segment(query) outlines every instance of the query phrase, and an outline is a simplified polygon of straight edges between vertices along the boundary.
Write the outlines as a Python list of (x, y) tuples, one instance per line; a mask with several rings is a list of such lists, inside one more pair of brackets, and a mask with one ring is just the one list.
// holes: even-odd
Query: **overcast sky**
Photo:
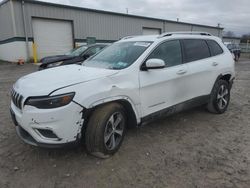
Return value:
[(250, 0), (114, 0), (48, 0), (42, 0), (44, 1), (62, 4), (91, 8), (104, 10), (118, 12), (126, 13), (126, 8), (128, 8), (129, 14), (133, 14), (138, 15), (173, 20), (180, 19), (180, 21), (187, 22), (216, 26), (219, 22), (223, 28), (224, 27), (226, 31), (230, 30), (239, 35), (250, 33)]

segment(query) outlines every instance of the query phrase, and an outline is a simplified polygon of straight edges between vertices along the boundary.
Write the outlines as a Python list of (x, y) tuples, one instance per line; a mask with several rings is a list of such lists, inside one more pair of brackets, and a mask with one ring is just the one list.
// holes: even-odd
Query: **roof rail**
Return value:
[(193, 35), (199, 35), (208, 36), (212, 36), (210, 33), (206, 32), (195, 32), (189, 31), (191, 32), (188, 31), (186, 32), (169, 32), (163, 33), (157, 37), (160, 38), (161, 38), (169, 36), (181, 34), (186, 35), (184, 34)]

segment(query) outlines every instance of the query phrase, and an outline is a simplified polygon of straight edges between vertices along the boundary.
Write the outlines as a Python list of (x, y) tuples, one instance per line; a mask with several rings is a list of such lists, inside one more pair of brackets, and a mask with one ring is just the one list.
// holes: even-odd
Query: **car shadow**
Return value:
[[(143, 134), (155, 134), (155, 130), (162, 133), (167, 132), (171, 132), (176, 131), (181, 129), (181, 127), (188, 126), (189, 122), (195, 117), (199, 116), (200, 117), (205, 115), (210, 117), (209, 113), (204, 109), (204, 106), (194, 108), (175, 114), (157, 119), (153, 121), (147, 122), (137, 127), (131, 127), (127, 130), (124, 142), (121, 149), (128, 143), (130, 139), (135, 140), (139, 140), (143, 142)], [(69, 146), (62, 148), (44, 148), (29, 146), (31, 150), (30, 151), (35, 153), (41, 157), (62, 159), (65, 158), (77, 158), (81, 157), (88, 158), (88, 160), (96, 160), (96, 158), (91, 155), (87, 154), (87, 152), (84, 143), (83, 139), (80, 144), (73, 146)]]

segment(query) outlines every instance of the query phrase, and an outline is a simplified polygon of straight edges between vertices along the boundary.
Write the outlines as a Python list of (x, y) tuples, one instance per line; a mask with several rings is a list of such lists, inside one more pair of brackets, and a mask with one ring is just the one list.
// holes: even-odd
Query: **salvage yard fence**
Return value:
[(246, 53), (250, 53), (250, 43), (242, 43), (240, 44), (241, 52)]

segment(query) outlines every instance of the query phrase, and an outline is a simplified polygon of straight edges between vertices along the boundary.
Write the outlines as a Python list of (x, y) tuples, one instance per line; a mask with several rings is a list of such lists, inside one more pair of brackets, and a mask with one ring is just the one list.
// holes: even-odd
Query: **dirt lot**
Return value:
[(250, 187), (250, 61), (243, 60), (236, 65), (237, 77), (232, 90), (231, 103), (227, 112), (222, 115), (214, 115), (207, 112), (202, 108), (193, 109), (138, 128), (129, 130), (122, 146), (117, 154), (111, 158), (102, 160), (87, 155), (84, 148), (52, 150), (32, 147), (25, 144), (16, 136), (15, 129), (9, 114), (9, 90), (16, 79), (25, 74), (35, 71), (37, 67), (33, 65), (18, 66), (13, 64), (1, 63), (0, 68), (0, 187), (96, 187), (181, 187)]

